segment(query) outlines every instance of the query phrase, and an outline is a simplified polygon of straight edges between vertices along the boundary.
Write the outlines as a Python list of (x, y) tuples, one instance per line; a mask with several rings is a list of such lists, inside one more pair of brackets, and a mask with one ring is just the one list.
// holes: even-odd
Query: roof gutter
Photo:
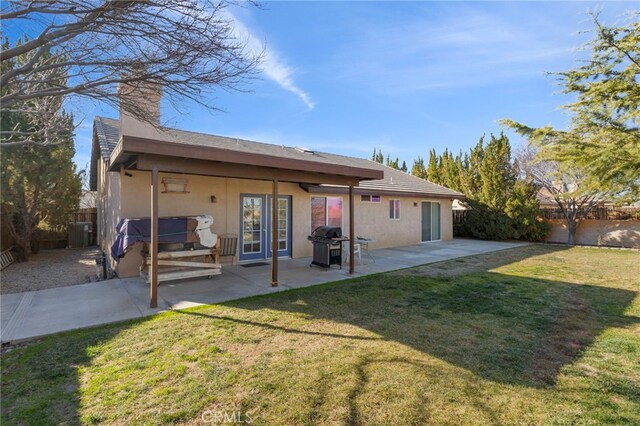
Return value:
[[(467, 198), (462, 194), (457, 193), (453, 194), (443, 194), (426, 192), (394, 190), (374, 189), (355, 187), (353, 192), (358, 195), (380, 195), (397, 196), (418, 197), (422, 197), (444, 199), (455, 199), (463, 201)], [(300, 184), (300, 187), (305, 191), (311, 194), (344, 194), (348, 193), (348, 188), (341, 186), (312, 185), (306, 184)]]

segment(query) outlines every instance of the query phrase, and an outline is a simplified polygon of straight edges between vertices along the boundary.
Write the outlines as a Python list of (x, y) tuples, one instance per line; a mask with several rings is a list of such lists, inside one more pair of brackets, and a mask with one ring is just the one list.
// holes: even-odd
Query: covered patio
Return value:
[(310, 268), (310, 258), (279, 260), (279, 287), (270, 287), (266, 278), (273, 265), (246, 267), (239, 265), (225, 266), (225, 272), (211, 279), (186, 280), (164, 283), (157, 289), (158, 306), (149, 308), (149, 286), (140, 278), (117, 279), (74, 286), (4, 295), (1, 301), (2, 321), (1, 342), (16, 342), (59, 332), (125, 320), (149, 316), (163, 311), (181, 309), (204, 304), (220, 303), (240, 298), (282, 291), (410, 267), (523, 246), (527, 243), (498, 242), (457, 239), (415, 245), (374, 250), (368, 255), (363, 253), (362, 262), (358, 262), (354, 275), (350, 273), (349, 268), (341, 269), (334, 267), (327, 271), (316, 267)]
[[(167, 133), (156, 139), (122, 135), (110, 156), (108, 171), (126, 174), (128, 170), (150, 172), (150, 186), (149, 215), (151, 222), (149, 249), (150, 257), (148, 299), (150, 309), (160, 306), (158, 297), (159, 243), (158, 218), (165, 214), (159, 207), (159, 173), (269, 181), (271, 185), (271, 211), (278, 211), (279, 183), (293, 183), (301, 185), (312, 185), (327, 184), (345, 187), (348, 192), (348, 238), (347, 247), (348, 259), (353, 259), (355, 240), (354, 205), (354, 189), (361, 181), (381, 179), (385, 176), (382, 170), (368, 167), (360, 160), (312, 152), (301, 148), (290, 148), (266, 144), (248, 143), (242, 140), (219, 137), (199, 138), (195, 135), (186, 139), (184, 135), (177, 136)], [(278, 254), (278, 216), (272, 213), (270, 221), (270, 251)], [(265, 286), (277, 287), (280, 282), (278, 256), (272, 256), (269, 263), (270, 281)], [(222, 280), (235, 281), (241, 275), (230, 273), (230, 268), (224, 267)], [(348, 274), (355, 274), (355, 262), (349, 261)], [(266, 275), (264, 268), (256, 268), (262, 278)], [(282, 268), (288, 268), (285, 261)], [(219, 269), (221, 264), (213, 264)]]

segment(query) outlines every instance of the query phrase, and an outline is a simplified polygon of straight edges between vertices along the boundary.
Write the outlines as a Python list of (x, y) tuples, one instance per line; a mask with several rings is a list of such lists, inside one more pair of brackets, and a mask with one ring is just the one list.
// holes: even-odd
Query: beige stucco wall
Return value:
[[(102, 159), (98, 159), (98, 166), (97, 211), (98, 237), (100, 246), (103, 251), (108, 254), (109, 250), (115, 239), (116, 233), (116, 226), (121, 217), (121, 173), (107, 172), (106, 168), (106, 164)], [(115, 266), (115, 262), (111, 262), (109, 266), (113, 269)]]
[[(159, 194), (159, 216), (182, 216), (208, 214), (214, 217), (213, 231), (218, 234), (230, 233), (239, 234), (240, 222), (240, 194), (271, 194), (272, 182), (262, 181), (168, 174), (159, 173), (159, 182), (165, 177), (178, 177), (188, 179), (187, 194)], [(355, 195), (355, 235), (373, 238), (377, 240), (370, 248), (379, 248), (421, 243), (421, 201), (437, 201), (441, 203), (442, 240), (452, 239), (452, 227), (451, 200), (439, 200), (424, 198), (382, 196), (382, 203), (362, 203), (359, 196)], [(131, 178), (115, 171), (107, 174), (117, 176), (106, 180), (109, 184), (117, 187), (119, 191), (112, 191), (112, 212), (108, 214), (116, 224), (120, 218), (150, 217), (150, 172), (130, 171)], [(312, 247), (307, 238), (311, 231), (311, 205), (310, 200), (312, 196), (326, 196), (322, 194), (309, 194), (294, 183), (279, 183), (279, 194), (292, 196), (292, 257), (312, 256)], [(142, 259), (139, 255), (141, 244), (129, 252), (118, 264), (111, 262), (120, 277), (136, 276)], [(401, 199), (400, 220), (389, 219), (389, 199)], [(343, 234), (348, 235), (349, 231), (348, 210), (348, 195), (339, 195), (343, 200)], [(107, 252), (115, 237), (115, 225), (107, 227), (103, 249)], [(217, 203), (211, 203), (211, 195), (216, 195)], [(119, 212), (116, 206), (119, 199)]]
[[(369, 238), (373, 238), (377, 241), (371, 244), (370, 248), (382, 248), (421, 243), (421, 201), (441, 202), (441, 224), (442, 240), (452, 240), (452, 215), (451, 210), (452, 200), (448, 200), (411, 197), (381, 196), (381, 203), (362, 202), (358, 194), (355, 198), (355, 235)], [(394, 220), (389, 218), (389, 201), (393, 199), (400, 199), (400, 219)], [(348, 197), (344, 197), (343, 201), (345, 208), (343, 214), (343, 219), (346, 223), (343, 227), (348, 236)]]
[[(593, 245), (601, 245), (619, 247), (640, 247), (640, 221), (632, 220), (619, 221), (611, 220), (583, 220), (580, 223), (576, 232), (576, 244)], [(552, 226), (552, 229), (546, 241), (565, 243), (567, 242), (567, 228), (564, 220), (549, 220)]]

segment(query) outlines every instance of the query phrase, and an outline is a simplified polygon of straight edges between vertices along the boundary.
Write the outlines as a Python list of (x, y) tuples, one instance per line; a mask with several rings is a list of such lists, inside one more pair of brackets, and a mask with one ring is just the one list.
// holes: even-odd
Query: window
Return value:
[(370, 203), (368, 202), (375, 203), (380, 203), (381, 201), (381, 196), (377, 195), (361, 195), (361, 202), (363, 202)]
[(342, 227), (342, 198), (336, 197), (311, 197), (311, 225), (312, 231), (318, 227), (327, 225), (329, 226)]
[(400, 200), (390, 200), (389, 203), (389, 215), (390, 219), (400, 219)]

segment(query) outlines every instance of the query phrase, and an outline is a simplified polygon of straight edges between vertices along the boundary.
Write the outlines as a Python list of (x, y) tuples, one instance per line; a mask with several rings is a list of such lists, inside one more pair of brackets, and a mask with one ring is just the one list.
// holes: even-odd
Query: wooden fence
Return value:
[(93, 207), (94, 208), (83, 208), (79, 210), (75, 213), (74, 222), (92, 222), (92, 232), (90, 238), (89, 245), (95, 245), (97, 241), (97, 208)]
[(452, 210), (453, 216), (453, 224), (456, 225), (461, 225), (464, 221), (468, 210)]

